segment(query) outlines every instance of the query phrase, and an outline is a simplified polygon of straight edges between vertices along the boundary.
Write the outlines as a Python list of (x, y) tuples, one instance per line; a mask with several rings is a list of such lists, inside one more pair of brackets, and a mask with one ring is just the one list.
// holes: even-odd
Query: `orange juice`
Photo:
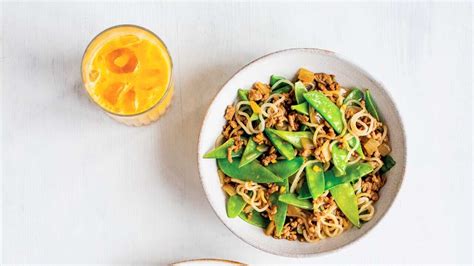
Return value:
[(85, 87), (93, 101), (115, 119), (125, 124), (138, 126), (148, 124), (156, 120), (163, 114), (170, 103), (173, 91), (172, 76), (172, 63), (171, 58), (164, 43), (152, 32), (140, 27), (131, 25), (124, 25), (110, 28), (101, 33), (92, 40), (85, 52), (82, 63), (82, 76)]

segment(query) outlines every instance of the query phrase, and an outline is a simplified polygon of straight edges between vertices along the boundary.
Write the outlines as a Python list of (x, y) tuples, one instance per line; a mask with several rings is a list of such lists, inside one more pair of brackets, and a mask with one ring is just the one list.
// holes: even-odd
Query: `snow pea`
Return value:
[(298, 192), (298, 199), (311, 199), (312, 197), (306, 180), (305, 180), (302, 185)]
[(240, 161), (239, 168), (246, 165), (256, 159), (262, 154), (264, 153), (264, 149), (259, 149), (257, 145), (253, 140), (252, 138), (249, 138), (241, 159)]
[(357, 227), (360, 227), (359, 213), (356, 195), (352, 186), (350, 183), (344, 183), (334, 187), (330, 189), (330, 193), (338, 206), (351, 223)]
[(228, 176), (241, 180), (246, 181), (252, 181), (258, 183), (269, 183), (280, 182), (285, 181), (279, 177), (255, 160), (251, 162), (246, 165), (239, 168), (240, 158), (235, 158), (231, 164), (227, 159), (217, 159), (218, 165), (222, 172)]
[(287, 203), (282, 202), (278, 200), (280, 193), (276, 192), (277, 193), (273, 193), (270, 197), (270, 201), (272, 202), (272, 205), (276, 206), (277, 210), (276, 214), (272, 217), (275, 223), (275, 232), (278, 237), (281, 233), (283, 229), (286, 218), (287, 210), (288, 206)]
[(249, 101), (248, 97), (249, 91), (244, 89), (238, 89), (238, 96), (241, 101)]
[(284, 86), (283, 86), (272, 91), (272, 93), (276, 93), (274, 94), (278, 93), (280, 94), (283, 93), (287, 93), (291, 91), (291, 86), (287, 85), (286, 85)]
[(342, 176), (336, 177), (334, 173), (334, 169), (324, 172), (325, 180), (325, 190), (331, 189), (331, 188), (343, 183), (346, 183), (354, 181), (368, 174), (373, 171), (372, 166), (368, 163), (355, 163), (347, 166), (346, 170), (346, 174)]
[[(205, 158), (213, 158), (220, 159), (227, 158), (227, 151), (229, 147), (233, 146), (234, 142), (234, 138), (230, 138), (225, 142), (221, 145), (210, 151), (203, 156)], [(232, 152), (231, 155), (233, 157), (239, 157), (242, 153), (242, 149), (240, 149), (236, 152)]]
[(396, 163), (394, 159), (389, 155), (382, 157), (383, 165), (379, 171), (380, 171), (380, 174), (384, 174), (389, 171), (392, 167), (396, 165)]
[(346, 158), (349, 152), (345, 150), (340, 148), (336, 145), (332, 145), (331, 149), (332, 159), (334, 166), (334, 175), (338, 177), (346, 174), (345, 170), (347, 166), (347, 163)]
[(236, 194), (237, 195), (230, 196), (227, 201), (226, 207), (227, 215), (230, 218), (234, 218), (236, 217), (241, 213), (244, 208), (246, 204), (246, 203), (242, 197), (240, 195)]
[(348, 94), (344, 100), (343, 103), (345, 104), (350, 101), (353, 100), (360, 102), (360, 101), (364, 99), (364, 95), (362, 91), (361, 90), (357, 88), (353, 88)]
[(311, 132), (303, 131), (293, 132), (280, 130), (270, 129), (266, 129), (264, 130), (270, 132), (273, 134), (277, 136), (283, 140), (289, 143), (298, 149), (302, 149), (301, 139), (303, 138), (307, 138), (312, 139), (313, 135)]
[(270, 80), (270, 86), (273, 86), (276, 82), (280, 80), (285, 79), (284, 77), (276, 75), (271, 75)]
[(366, 108), (369, 113), (375, 118), (379, 121), (380, 121), (380, 117), (379, 116), (377, 107), (373, 98), (369, 90), (366, 90), (365, 96), (366, 104)]
[(238, 215), (241, 219), (250, 224), (258, 227), (265, 228), (268, 226), (269, 220), (261, 216), (260, 213), (254, 210), (252, 210), (252, 215), (250, 219), (248, 218), (246, 213), (242, 212)]
[(295, 151), (292, 145), (289, 143), (285, 141), (272, 132), (272, 130), (267, 128), (266, 130), (265, 128), (265, 133), (279, 153), (289, 160), (291, 160), (295, 158)]
[(363, 152), (362, 147), (358, 138), (354, 137), (348, 141), (349, 146), (352, 148), (353, 148), (357, 145), (359, 146), (356, 148), (356, 152), (360, 155), (362, 159), (365, 159), (365, 156)]
[(304, 162), (304, 158), (300, 156), (296, 157), (292, 160), (280, 160), (273, 164), (268, 164), (267, 169), (274, 173), (276, 175), (283, 179), (287, 179), (290, 176), (296, 173), (301, 166)]
[(304, 99), (303, 94), (307, 92), (307, 90), (304, 84), (300, 81), (296, 82), (294, 86), (295, 86), (295, 97), (298, 104), (305, 102), (305, 97)]
[(341, 113), (338, 107), (327, 97), (322, 93), (318, 91), (311, 91), (304, 94), (303, 95), (307, 102), (320, 113), (325, 120), (329, 123), (338, 134), (341, 133), (344, 128), (343, 118)]
[(311, 201), (302, 199), (298, 199), (296, 195), (294, 194), (286, 193), (288, 194), (283, 194), (279, 196), (279, 201), (295, 206), (300, 208), (309, 210), (313, 209), (313, 205)]
[(323, 167), (321, 163), (309, 163), (311, 164), (307, 165), (305, 169), (306, 173), (306, 182), (313, 200), (314, 199), (318, 198), (320, 195), (324, 193), (325, 189), (325, 180), (324, 176)]
[(293, 110), (294, 110), (300, 113), (305, 115), (309, 115), (309, 113), (308, 104), (305, 102), (302, 103), (297, 105), (293, 105), (290, 107), (292, 111)]

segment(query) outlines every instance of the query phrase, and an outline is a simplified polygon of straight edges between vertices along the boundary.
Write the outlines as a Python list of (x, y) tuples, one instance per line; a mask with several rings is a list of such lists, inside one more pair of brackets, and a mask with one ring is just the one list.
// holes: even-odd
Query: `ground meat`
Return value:
[(332, 90), (337, 90), (341, 87), (340, 86), (335, 80), (335, 76), (324, 73), (316, 73), (314, 76), (315, 80), (317, 84), (317, 88), (320, 90), (324, 91), (329, 90), (334, 91)]
[(267, 155), (264, 156), (262, 160), (262, 164), (266, 166), (267, 166), (271, 163), (276, 163), (277, 161), (277, 156), (278, 158), (276, 151), (274, 147), (272, 146), (268, 152)]
[(228, 105), (226, 110), (224, 118), (228, 121), (231, 121), (233, 119), (235, 112), (235, 107), (231, 105)]
[(296, 131), (298, 130), (299, 126), (299, 125), (296, 121), (297, 114), (296, 113), (292, 113), (288, 115), (288, 119), (289, 125), (291, 130)]
[(379, 197), (378, 193), (384, 184), (384, 181), (381, 176), (376, 175), (372, 175), (370, 176), (364, 180), (362, 182), (361, 189), (362, 187), (362, 192), (367, 193), (370, 195), (371, 200), (376, 201), (380, 198)]
[(262, 132), (261, 132), (257, 134), (253, 137), (254, 142), (259, 145), (264, 144), (268, 144), (269, 142), (267, 138), (266, 138)]
[(304, 123), (309, 122), (309, 117), (305, 115), (301, 114), (297, 114), (297, 119), (300, 123)]
[(270, 95), (271, 89), (269, 85), (261, 83), (262, 82), (256, 82), (253, 86), (251, 90), (249, 92), (249, 100), (253, 101), (257, 101), (264, 100), (268, 99), (269, 95)]

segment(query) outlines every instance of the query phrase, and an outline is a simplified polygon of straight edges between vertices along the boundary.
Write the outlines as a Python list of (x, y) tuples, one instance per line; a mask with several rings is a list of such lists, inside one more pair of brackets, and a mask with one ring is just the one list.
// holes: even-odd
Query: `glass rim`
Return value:
[[(146, 113), (153, 109), (157, 106), (161, 104), (167, 96), (173, 85), (173, 61), (168, 48), (163, 40), (156, 34), (152, 31), (144, 27), (138, 25), (132, 24), (119, 24), (107, 28), (103, 30), (94, 36), (89, 43), (84, 51), (81, 61), (81, 77), (83, 86), (86, 91), (89, 98), (98, 106), (104, 111), (110, 115), (121, 117), (133, 117), (141, 115)], [(122, 114), (116, 113), (106, 109), (93, 98), (87, 89), (85, 84), (84, 73), (84, 58), (91, 45), (98, 37), (107, 32), (116, 28), (120, 28), (121, 27), (130, 27), (135, 28), (146, 31), (159, 40), (164, 47), (168, 57), (170, 61), (169, 81), (164, 93), (160, 99), (157, 102), (147, 109), (138, 113), (130, 114)]]

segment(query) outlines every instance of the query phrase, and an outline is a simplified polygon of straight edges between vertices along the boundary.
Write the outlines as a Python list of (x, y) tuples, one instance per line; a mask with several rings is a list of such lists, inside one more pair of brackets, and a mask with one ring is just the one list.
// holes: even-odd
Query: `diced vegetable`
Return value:
[(226, 184), (222, 186), (222, 189), (230, 196), (236, 195), (236, 192), (233, 186), (229, 184)]
[(378, 146), (378, 151), (382, 157), (383, 156), (384, 156), (388, 155), (391, 151), (391, 149), (389, 145), (385, 143), (382, 143), (382, 144)]
[(384, 164), (379, 171), (380, 171), (380, 174), (385, 174), (387, 172), (396, 165), (396, 163), (394, 159), (389, 155), (386, 156), (381, 158)]
[(298, 72), (298, 79), (304, 82), (308, 82), (307, 83), (315, 81), (314, 80), (314, 73), (304, 68), (300, 68)]
[(254, 101), (250, 101), (250, 106), (254, 114), (259, 114), (261, 113), (261, 109), (259, 105)]
[(364, 146), (366, 153), (370, 156), (376, 152), (374, 151), (377, 151), (379, 144), (376, 140), (372, 139), (368, 139)]

